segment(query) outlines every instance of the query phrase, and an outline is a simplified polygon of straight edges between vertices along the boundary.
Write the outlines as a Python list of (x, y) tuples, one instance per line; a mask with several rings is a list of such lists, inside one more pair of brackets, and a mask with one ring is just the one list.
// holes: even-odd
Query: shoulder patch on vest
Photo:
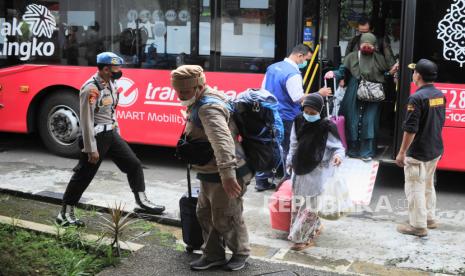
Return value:
[(442, 105), (446, 104), (444, 102), (444, 98), (440, 97), (442, 98), (434, 98), (429, 100), (429, 103), (430, 107), (444, 106)]
[(99, 96), (99, 92), (96, 88), (92, 88), (89, 90), (89, 94), (88, 96), (89, 102), (90, 104), (94, 104)]

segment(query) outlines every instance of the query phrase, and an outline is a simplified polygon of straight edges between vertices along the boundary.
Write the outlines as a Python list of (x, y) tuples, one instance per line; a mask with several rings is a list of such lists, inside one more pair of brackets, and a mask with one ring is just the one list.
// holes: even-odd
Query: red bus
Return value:
[(402, 120), (407, 97), (413, 89), (408, 64), (421, 58), (429, 58), (438, 63), (440, 72), (437, 85), (447, 96), (448, 101), (446, 126), (444, 130), (445, 154), (438, 167), (449, 170), (465, 170), (465, 164), (458, 161), (465, 153), (459, 142), (465, 138), (465, 70), (462, 66), (465, 61), (465, 34), (464, 0), (194, 0), (101, 0), (73, 0), (12, 1), (0, 0), (0, 132), (39, 133), (44, 145), (53, 153), (64, 156), (75, 156), (79, 151), (76, 140), (79, 133), (79, 117), (78, 94), (80, 86), (96, 71), (95, 55), (103, 51), (112, 51), (122, 56), (126, 63), (123, 78), (119, 80), (120, 102), (117, 113), (122, 135), (128, 142), (152, 145), (175, 146), (184, 123), (183, 110), (169, 82), (169, 71), (182, 64), (198, 64), (206, 69), (208, 84), (232, 96), (250, 87), (259, 87), (267, 66), (284, 58), (295, 44), (303, 42), (313, 46), (319, 45), (318, 60), (319, 67), (311, 90), (315, 91), (321, 84), (321, 76), (326, 70), (339, 66), (348, 42), (356, 33), (355, 26), (360, 15), (365, 14), (372, 18), (374, 33), (387, 38), (394, 54), (401, 62), (398, 82), (391, 81), (386, 85), (387, 99), (383, 104), (378, 142), (379, 158), (383, 160), (393, 159), (400, 145)]

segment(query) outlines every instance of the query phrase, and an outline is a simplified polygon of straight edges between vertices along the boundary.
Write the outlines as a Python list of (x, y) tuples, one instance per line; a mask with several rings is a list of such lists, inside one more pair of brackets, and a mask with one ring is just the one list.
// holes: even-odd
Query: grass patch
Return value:
[(93, 206), (92, 205), (89, 209), (85, 210), (86, 209), (75, 208), (75, 215), (79, 218), (96, 218), (100, 215), (99, 214), (97, 210), (98, 209)]
[(2, 256), (0, 259), (0, 265), (3, 275), (95, 275), (106, 267), (117, 263), (119, 258), (114, 257), (113, 251), (111, 247), (107, 246), (96, 247), (93, 243), (85, 241), (81, 238), (82, 233), (78, 230), (74, 228), (66, 229), (63, 234), (56, 237), (24, 230), (14, 226), (0, 224), (0, 250)]

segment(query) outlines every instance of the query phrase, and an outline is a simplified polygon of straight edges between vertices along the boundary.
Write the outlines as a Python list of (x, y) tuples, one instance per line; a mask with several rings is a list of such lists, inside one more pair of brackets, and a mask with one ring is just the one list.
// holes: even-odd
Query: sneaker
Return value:
[(371, 157), (362, 157), (361, 160), (365, 162), (369, 162), (373, 160), (373, 158)]
[(401, 224), (397, 226), (397, 231), (400, 233), (408, 235), (414, 235), (419, 237), (423, 237), (427, 236), (427, 229), (425, 228), (416, 228), (412, 226), (409, 224)]
[(208, 260), (207, 257), (202, 255), (199, 259), (190, 263), (190, 268), (193, 270), (206, 270), (213, 267), (217, 267), (225, 265), (227, 262), (225, 258), (213, 261)]
[(436, 220), (427, 220), (427, 228), (430, 229), (436, 229), (438, 226), (438, 224)]
[(225, 270), (232, 271), (237, 271), (242, 269), (245, 267), (248, 256), (246, 255), (233, 255), (226, 265), (223, 267)]
[(135, 211), (138, 212), (143, 212), (158, 215), (162, 214), (165, 210), (165, 206), (157, 205), (148, 200), (147, 196), (146, 196), (145, 192), (136, 192), (135, 194), (134, 192), (136, 202), (137, 204), (140, 208), (136, 208)]
[(70, 226), (83, 227), (85, 226), (85, 223), (81, 221), (77, 218), (76, 217), (74, 213), (74, 206), (68, 205), (63, 205), (61, 210), (56, 219), (56, 223), (57, 223), (62, 226), (66, 227)]

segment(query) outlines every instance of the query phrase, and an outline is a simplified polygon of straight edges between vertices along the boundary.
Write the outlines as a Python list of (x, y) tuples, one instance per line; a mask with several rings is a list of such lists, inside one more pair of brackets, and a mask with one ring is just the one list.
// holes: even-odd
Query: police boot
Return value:
[(63, 205), (61, 210), (56, 219), (56, 222), (62, 226), (66, 227), (69, 226), (83, 227), (85, 226), (84, 222), (83, 222), (76, 218), (74, 211), (74, 206), (68, 205)]
[(148, 200), (146, 195), (145, 192), (136, 192), (134, 193), (136, 202), (139, 206), (141, 208), (136, 208), (135, 211), (138, 212), (143, 212), (157, 215), (162, 214), (165, 209), (165, 207), (160, 205), (157, 205)]

